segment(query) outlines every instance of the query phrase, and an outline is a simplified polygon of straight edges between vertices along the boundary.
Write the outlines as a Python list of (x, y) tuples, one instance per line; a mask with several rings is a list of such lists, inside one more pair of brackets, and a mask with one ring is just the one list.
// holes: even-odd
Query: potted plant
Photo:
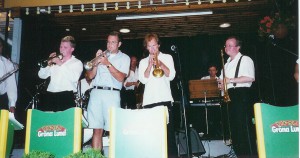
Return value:
[(262, 19), (259, 22), (259, 24), (258, 35), (263, 38), (267, 37), (267, 38), (271, 35), (279, 39), (285, 38), (288, 34), (289, 32), (293, 31), (296, 27), (295, 17), (287, 14), (280, 13), (276, 13), (272, 16), (266, 16)]

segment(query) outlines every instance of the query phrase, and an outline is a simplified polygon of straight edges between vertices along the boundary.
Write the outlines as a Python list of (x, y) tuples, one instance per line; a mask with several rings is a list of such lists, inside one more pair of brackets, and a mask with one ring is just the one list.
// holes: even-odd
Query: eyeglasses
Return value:
[(112, 42), (107, 41), (108, 46), (109, 45), (113, 44), (114, 45), (118, 43), (118, 41), (110, 41)]
[(228, 48), (237, 47), (237, 46), (225, 45), (224, 44), (224, 48)]

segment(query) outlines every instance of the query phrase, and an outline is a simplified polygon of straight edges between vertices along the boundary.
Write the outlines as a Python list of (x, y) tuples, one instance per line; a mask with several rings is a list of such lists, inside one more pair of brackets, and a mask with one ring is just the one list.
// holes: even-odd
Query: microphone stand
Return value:
[(273, 46), (278, 48), (288, 53), (297, 57), (298, 57), (298, 55), (287, 49), (283, 47), (282, 47), (275, 43), (274, 39), (274, 35), (270, 35), (269, 38), (272, 40), (270, 41)]
[(31, 94), (27, 88), (25, 88), (25, 89), (32, 98), (32, 99), (29, 103), (25, 109), (25, 112), (29, 107), (31, 104), (31, 109), (33, 109), (37, 108), (37, 107), (39, 103), (39, 98), (38, 98), (42, 87), (45, 86), (45, 85), (47, 81), (46, 79), (45, 81), (44, 81), (41, 83), (37, 85), (36, 86), (36, 91), (34, 95)]
[[(182, 121), (181, 123), (181, 129), (183, 125), (186, 139), (187, 137), (186, 142), (187, 156), (190, 157), (191, 157), (191, 155), (190, 140), (189, 130), (187, 124), (187, 120), (186, 116), (185, 105), (187, 105), (187, 100), (185, 92), (186, 92), (184, 86), (183, 86), (182, 69), (181, 60), (179, 52), (176, 47), (177, 46), (172, 45), (171, 48), (172, 51), (176, 54), (177, 54), (178, 68), (179, 68), (178, 75), (177, 74), (179, 84), (179, 88), (181, 91), (181, 104), (180, 108), (181, 116), (181, 121), (182, 119), (183, 123), (182, 125)], [(181, 154), (179, 153), (178, 153), (179, 155)]]
[[(209, 130), (208, 119), (208, 115), (207, 100), (207, 96), (206, 98), (207, 91), (204, 91), (204, 100), (205, 110), (206, 124), (207, 129), (206, 132), (206, 133), (209, 138), (208, 134), (209, 136)], [(209, 140), (210, 142), (210, 139)]]

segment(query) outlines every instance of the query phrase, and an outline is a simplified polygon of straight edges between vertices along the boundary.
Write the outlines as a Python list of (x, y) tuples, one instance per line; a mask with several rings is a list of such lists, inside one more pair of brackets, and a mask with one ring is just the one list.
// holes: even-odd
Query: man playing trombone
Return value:
[[(250, 89), (252, 84), (255, 80), (255, 73), (254, 64), (251, 58), (240, 53), (241, 46), (241, 41), (236, 37), (230, 37), (226, 39), (225, 47), (225, 52), (229, 57), (221, 73), (220, 78), (218, 81), (220, 83), (219, 86), (221, 88), (225, 87), (224, 91), (224, 101), (227, 100), (229, 104), (228, 109), (229, 109), (228, 113), (230, 126), (230, 135), (231, 135), (234, 152), (232, 152), (230, 156), (235, 157), (235, 153), (238, 157), (249, 156), (253, 154), (255, 147), (251, 147), (252, 140), (256, 140), (250, 138), (253, 133), (250, 129), (251, 123), (250, 125), (251, 119), (248, 115), (250, 111), (252, 104)], [(226, 94), (229, 94), (229, 98), (228, 96), (225, 97)], [(226, 92), (228, 87), (228, 93)]]
[(0, 109), (6, 109), (13, 113), (15, 112), (15, 107), (17, 99), (17, 87), (16, 82), (15, 73), (14, 73), (16, 69), (14, 65), (10, 60), (6, 59), (3, 55), (3, 49), (4, 43), (2, 39), (0, 39), (0, 84)]
[[(120, 108), (120, 91), (122, 87), (124, 79), (128, 75), (130, 64), (130, 60), (129, 56), (121, 52), (119, 49), (122, 43), (121, 38), (119, 32), (113, 31), (108, 35), (107, 42), (107, 50), (103, 52), (102, 50), (98, 50), (94, 59), (85, 66), (86, 69), (88, 69), (87, 76), (89, 79), (93, 79), (92, 85), (93, 89), (90, 94), (90, 97), (88, 105), (88, 116), (89, 128), (93, 129), (92, 147), (95, 149), (99, 149), (102, 150), (103, 146), (102, 139), (103, 131), (109, 131), (109, 111), (108, 111), (110, 107), (116, 107)], [(91, 65), (92, 67), (88, 66)]]
[(81, 61), (76, 58), (72, 55), (76, 45), (74, 37), (70, 36), (65, 36), (67, 37), (62, 38), (60, 45), (60, 55), (55, 52), (50, 54), (49, 58), (48, 58), (46, 67), (41, 67), (37, 75), (42, 79), (46, 79), (50, 76), (50, 82), (47, 89), (46, 100), (46, 105), (43, 105), (42, 110), (49, 111), (62, 111), (75, 106), (74, 92), (77, 92), (77, 83), (80, 76), (83, 70), (83, 65)]

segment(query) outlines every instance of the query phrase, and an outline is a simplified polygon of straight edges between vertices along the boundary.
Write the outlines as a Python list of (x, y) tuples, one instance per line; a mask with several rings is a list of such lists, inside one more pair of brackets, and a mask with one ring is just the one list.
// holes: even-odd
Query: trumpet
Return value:
[(223, 78), (224, 92), (224, 102), (228, 103), (229, 102), (231, 101), (229, 96), (227, 87), (226, 78), (224, 64), (224, 54), (222, 48), (221, 50), (221, 54), (222, 64), (223, 74)]
[(103, 52), (98, 56), (97, 56), (93, 59), (84, 63), (84, 68), (88, 71), (92, 69), (94, 67), (98, 65), (98, 63), (96, 63), (100, 58), (106, 56), (108, 58), (110, 56), (111, 52), (108, 50), (106, 50)]
[(57, 54), (55, 56), (47, 58), (49, 59), (39, 61), (38, 63), (38, 67), (39, 66), (43, 68), (45, 68), (45, 67), (53, 65), (54, 63), (48, 61), (50, 61), (55, 58), (59, 58), (61, 61), (63, 58), (63, 57), (62, 53)]
[(164, 75), (164, 71), (160, 68), (158, 61), (158, 56), (156, 53), (154, 58), (155, 62), (153, 73), (152, 71), (153, 76), (159, 78), (163, 76)]

